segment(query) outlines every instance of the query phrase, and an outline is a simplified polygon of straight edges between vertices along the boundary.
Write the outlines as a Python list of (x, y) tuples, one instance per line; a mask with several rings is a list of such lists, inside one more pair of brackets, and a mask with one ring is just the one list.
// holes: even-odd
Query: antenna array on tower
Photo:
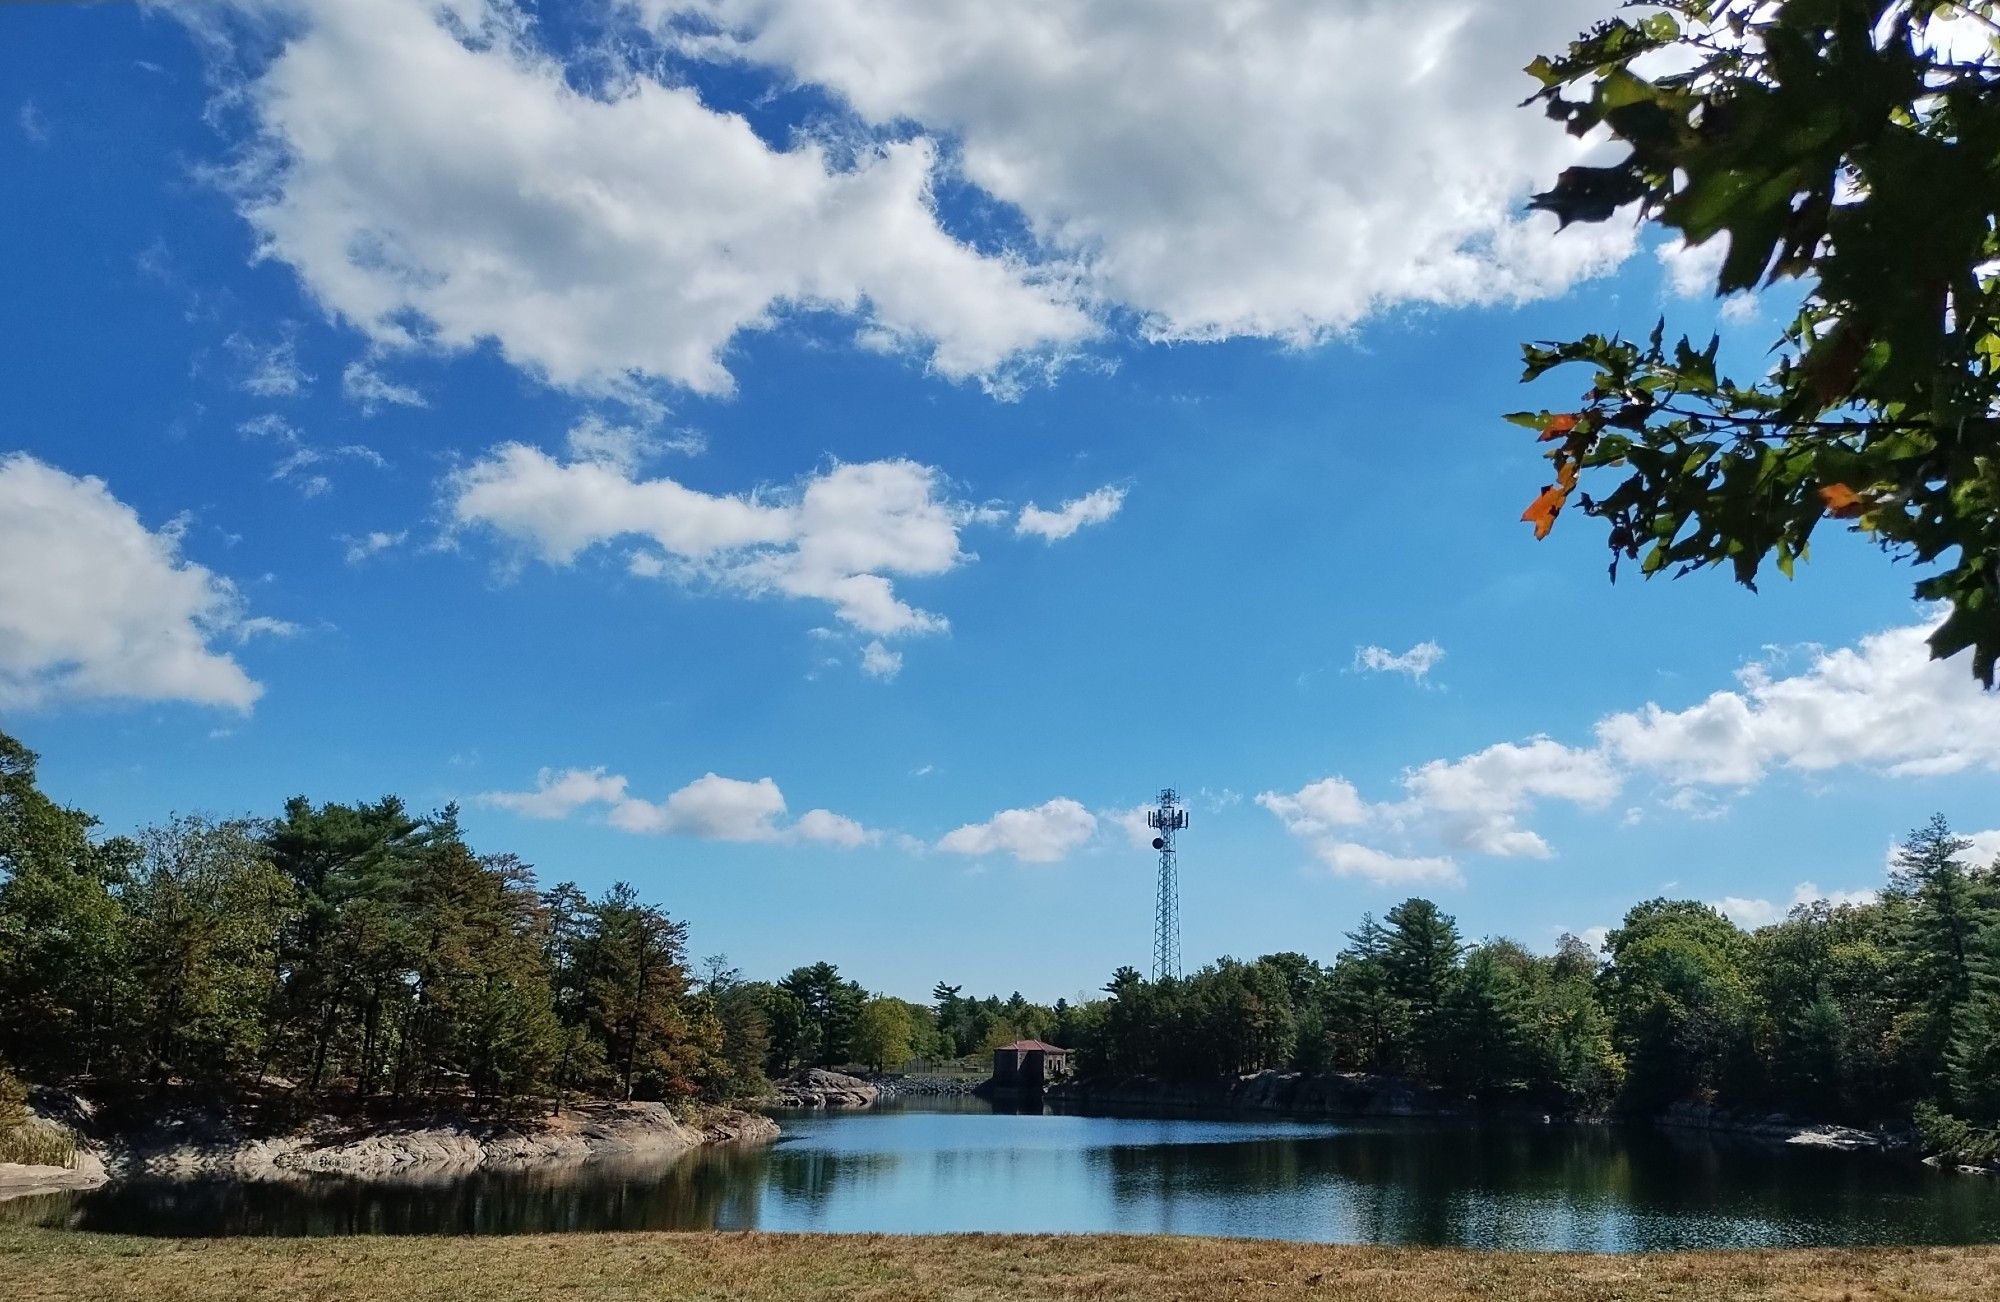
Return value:
[(1151, 845), (1159, 852), (1159, 875), (1155, 917), (1153, 977), (1156, 981), (1180, 975), (1181, 963), (1178, 889), (1175, 834), (1189, 826), (1188, 811), (1180, 805), (1174, 788), (1165, 788), (1160, 791), (1158, 806), (1148, 812), (1148, 826), (1157, 831)]

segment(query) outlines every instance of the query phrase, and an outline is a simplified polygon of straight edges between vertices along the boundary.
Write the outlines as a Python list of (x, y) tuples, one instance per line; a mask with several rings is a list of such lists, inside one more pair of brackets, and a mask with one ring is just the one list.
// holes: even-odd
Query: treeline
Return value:
[(1584, 1108), (1611, 1107), (1650, 1112), (1682, 1099), (1861, 1125), (1919, 1120), (1937, 1148), (1992, 1158), (2000, 1144), (2000, 866), (1971, 863), (1970, 846), (1938, 818), (1905, 839), (1880, 898), (1867, 904), (1799, 905), (1781, 922), (1747, 933), (1706, 903), (1657, 899), (1634, 906), (1598, 952), (1569, 935), (1546, 957), (1503, 938), (1470, 944), (1433, 902), (1415, 898), (1360, 924), (1330, 965), (1293, 953), (1216, 963), (1180, 980), (1154, 982), (1125, 967), (1106, 986), (1108, 996), (1070, 1014), (1083, 1071), (1202, 1081), (1265, 1068), (1391, 1072), (1484, 1098), (1527, 1097)]
[(408, 1104), (445, 1098), (497, 1104), (576, 1093), (675, 1100), (728, 1097), (762, 1074), (761, 1049), (731, 1035), (725, 993), (690, 975), (685, 927), (620, 884), (592, 899), (568, 883), (540, 890), (529, 868), (511, 855), (479, 855), (466, 844), (453, 810), (418, 817), (391, 796), (374, 803), (314, 805), (299, 797), (270, 821), (179, 819), (132, 837), (93, 838), (93, 818), (52, 801), (36, 787), (33, 753), (0, 733), (0, 1057), (33, 1079), (283, 1087), (308, 1097), (337, 1092)]
[[(406, 1105), (556, 1103), (571, 1094), (716, 1102), (765, 1094), (770, 1079), (810, 1065), (892, 1070), (911, 1060), (975, 1059), (1012, 1040), (1037, 1037), (1075, 1048), (1086, 1074), (1205, 1081), (1268, 1068), (1397, 1074), (1481, 1098), (1529, 1097), (1556, 1106), (1652, 1111), (1683, 1099), (1864, 1124), (1918, 1118), (1940, 1148), (1977, 1156), (2000, 1150), (2000, 871), (1969, 861), (1970, 846), (1937, 819), (1905, 840), (1881, 897), (1869, 904), (1803, 904), (1781, 922), (1747, 933), (1705, 903), (1656, 899), (1635, 906), (1598, 951), (1570, 936), (1545, 956), (1503, 938), (1470, 943), (1432, 901), (1413, 899), (1359, 925), (1329, 963), (1296, 953), (1217, 962), (1181, 979), (1154, 981), (1121, 967), (1098, 999), (1047, 1006), (938, 984), (928, 1005), (871, 993), (823, 961), (770, 981), (747, 980), (720, 958), (690, 963), (686, 927), (620, 884), (593, 898), (568, 882), (545, 889), (515, 856), (474, 852), (451, 810), (420, 817), (395, 800), (316, 806), (298, 797), (272, 820), (177, 819), (133, 837), (94, 837), (94, 820), (39, 791), (31, 752), (0, 733), (0, 1057), (33, 1079), (206, 1084)], [(0, 1114), (12, 1095), (0, 1068)]]
[(594, 898), (567, 882), (544, 889), (516, 856), (474, 852), (452, 811), (417, 816), (392, 796), (372, 803), (316, 805), (296, 797), (272, 820), (180, 818), (130, 837), (94, 837), (95, 819), (51, 800), (37, 785), (34, 754), (0, 732), (0, 1132), (12, 1127), (20, 1100), (7, 1063), (34, 1081), (89, 1080), (113, 1088), (188, 1084), (409, 1106), (557, 1104), (569, 1095), (728, 1102), (767, 1094), (770, 1079), (806, 1066), (898, 1067), (912, 1058), (952, 1059), (1057, 1028), (1056, 1012), (1022, 999), (970, 999), (941, 986), (935, 1008), (869, 993), (825, 962), (799, 967), (776, 982), (747, 981), (720, 956), (691, 964), (685, 926), (620, 883)]

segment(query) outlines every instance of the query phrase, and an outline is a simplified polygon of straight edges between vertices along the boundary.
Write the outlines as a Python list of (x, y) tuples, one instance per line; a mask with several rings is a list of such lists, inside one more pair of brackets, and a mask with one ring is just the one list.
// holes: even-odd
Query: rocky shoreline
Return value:
[(1686, 1101), (1674, 1104), (1652, 1120), (1654, 1125), (1669, 1129), (1687, 1129), (1740, 1135), (1774, 1142), (1847, 1151), (1915, 1151), (1920, 1139), (1913, 1129), (1862, 1129), (1833, 1124), (1803, 1122), (1784, 1114), (1760, 1114), (1735, 1112), (1710, 1105)]
[(788, 1108), (811, 1109), (858, 1109), (872, 1106), (882, 1094), (875, 1085), (860, 1078), (822, 1069), (813, 1068), (800, 1071), (775, 1085), (775, 1105)]
[(66, 1190), (91, 1189), (115, 1179), (145, 1177), (268, 1180), (328, 1175), (380, 1180), (415, 1174), (450, 1177), (481, 1169), (513, 1169), (623, 1157), (665, 1157), (707, 1144), (768, 1142), (778, 1136), (778, 1124), (762, 1114), (720, 1109), (694, 1122), (680, 1120), (662, 1103), (579, 1103), (556, 1115), (501, 1121), (446, 1116), (376, 1125), (321, 1116), (278, 1133), (258, 1133), (240, 1117), (217, 1108), (183, 1109), (168, 1113), (135, 1130), (103, 1133), (90, 1124), (90, 1108), (69, 1098), (55, 1109), (40, 1110), (33, 1124), (57, 1126), (76, 1136), (77, 1156), (73, 1168), (0, 1165), (0, 1199)]

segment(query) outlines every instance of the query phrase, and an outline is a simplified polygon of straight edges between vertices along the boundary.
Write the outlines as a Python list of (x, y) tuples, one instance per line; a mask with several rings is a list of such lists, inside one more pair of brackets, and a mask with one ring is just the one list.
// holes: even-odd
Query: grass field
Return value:
[(1789, 1302), (1906, 1302), (1913, 1299), (1991, 1299), (2000, 1294), (2000, 1248), (1903, 1248), (1605, 1256), (1321, 1246), (1236, 1240), (1065, 1236), (823, 1236), (746, 1234), (582, 1234), (528, 1237), (160, 1240), (36, 1230), (0, 1231), (0, 1293), (17, 1302), (68, 1300), (407, 1299), (442, 1302), (476, 1299), (649, 1299), (805, 1302), (809, 1299), (1092, 1300), (1154, 1302), (1308, 1298), (1326, 1302), (1682, 1302), (1767, 1299)]

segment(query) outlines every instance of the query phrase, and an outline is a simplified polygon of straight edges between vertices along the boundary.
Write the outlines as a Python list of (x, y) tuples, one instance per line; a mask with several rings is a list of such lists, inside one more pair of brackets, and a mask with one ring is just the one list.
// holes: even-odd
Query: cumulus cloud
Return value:
[(2000, 696), (1981, 691), (1960, 660), (1933, 662), (1925, 641), (1935, 624), (1929, 621), (1869, 635), (1853, 647), (1811, 650), (1803, 671), (1783, 676), (1772, 662), (1751, 663), (1738, 673), (1739, 689), (1717, 692), (1695, 706), (1675, 711), (1654, 704), (1606, 718), (1596, 726), (1600, 745), (1625, 766), (1654, 773), (1679, 786), (1750, 786), (1775, 769), (1815, 772), (1851, 765), (1895, 775), (1938, 775), (1978, 768), (2000, 771)]
[[(1549, 858), (1553, 849), (1536, 833), (1520, 825), (1519, 818), (1542, 801), (1561, 801), (1591, 809), (1607, 803), (1620, 790), (1621, 778), (1601, 756), (1537, 736), (1525, 743), (1500, 743), (1452, 761), (1435, 760), (1404, 773), (1400, 799), (1370, 803), (1343, 777), (1324, 778), (1292, 793), (1264, 792), (1255, 799), (1334, 873), (1378, 881), (1427, 880), (1455, 882), (1461, 877), (1450, 852), (1466, 851), (1497, 857)], [(1426, 842), (1448, 853), (1391, 853), (1352, 839), (1361, 827), (1408, 842)]]
[[(1720, 234), (1701, 245), (1691, 246), (1677, 238), (1666, 240), (1656, 247), (1654, 252), (1664, 271), (1669, 292), (1675, 297), (1695, 299), (1713, 298), (1716, 294), (1719, 275), (1728, 250), (1728, 237)], [(1741, 291), (1730, 295), (1723, 302), (1721, 314), (1726, 320), (1741, 321), (1754, 316), (1758, 308), (1757, 295)]]
[(1434, 760), (1403, 776), (1408, 799), (1383, 811), (1392, 818), (1434, 824), (1448, 845), (1492, 856), (1547, 858), (1553, 851), (1539, 835), (1518, 825), (1518, 817), (1537, 802), (1555, 800), (1586, 808), (1602, 808), (1620, 791), (1623, 778), (1601, 753), (1569, 747), (1545, 737), (1537, 737), (1524, 744), (1500, 743), (1453, 761)]
[(903, 667), (902, 653), (891, 650), (880, 639), (870, 641), (862, 650), (861, 669), (865, 675), (883, 681), (893, 681), (900, 673)]
[(750, 782), (708, 773), (655, 802), (632, 795), (628, 778), (599, 768), (539, 771), (532, 790), (482, 793), (478, 802), (537, 819), (564, 819), (591, 807), (602, 807), (610, 825), (636, 834), (675, 835), (725, 842), (818, 843), (850, 848), (875, 842), (880, 836), (853, 819), (824, 809), (812, 809), (788, 823), (785, 797), (769, 776)]
[(589, 547), (625, 537), (653, 545), (635, 553), (627, 568), (637, 575), (707, 583), (749, 596), (778, 595), (825, 602), (852, 628), (879, 638), (942, 632), (949, 627), (945, 617), (910, 606), (896, 595), (892, 579), (943, 574), (969, 559), (959, 546), (960, 508), (940, 496), (940, 473), (910, 460), (838, 465), (784, 492), (712, 495), (664, 478), (636, 479), (622, 466), (606, 461), (559, 461), (534, 448), (509, 443), (456, 474), (448, 483), (449, 511), (457, 525), (489, 527), (553, 565), (568, 565)]
[(1065, 539), (1087, 526), (1108, 522), (1120, 511), (1125, 497), (1125, 489), (1107, 486), (1065, 503), (1054, 510), (1047, 510), (1030, 503), (1021, 510), (1015, 526), (1016, 536), (1038, 536), (1049, 542)]
[(1396, 305), (1512, 302), (1558, 292), (1626, 256), (1634, 239), (1630, 222), (1557, 233), (1551, 218), (1523, 213), (1524, 200), (1591, 148), (1516, 106), (1532, 86), (1520, 69), (1604, 16), (1599, 0), (1546, 0), (1530, 6), (1448, 0), (1256, 0), (1219, 6), (1210, 0), (1026, 0), (1001, 6), (947, 5), (928, 0), (841, 4), (817, 0), (633, 0), (685, 53), (742, 59), (832, 91), (872, 128), (912, 124), (955, 143), (966, 180), (1019, 212), (1043, 245), (1076, 262), (1096, 299), (1129, 307), (1150, 339), (1205, 340), (1248, 335), (1311, 342)]
[[(1440, 865), (1461, 852), (1500, 858), (1549, 858), (1555, 849), (1522, 820), (1549, 802), (1591, 811), (1607, 807), (1636, 778), (1655, 777), (1668, 784), (1657, 806), (1688, 818), (1712, 819), (1727, 811), (1715, 789), (1752, 786), (1776, 770), (1819, 772), (1843, 766), (1900, 777), (1952, 773), (1974, 768), (2000, 771), (2000, 698), (1981, 690), (1960, 661), (1932, 662), (1926, 641), (1934, 620), (1869, 635), (1852, 648), (1811, 648), (1798, 671), (1784, 674), (1772, 658), (1739, 671), (1740, 690), (1715, 693), (1699, 704), (1677, 712), (1655, 704), (1603, 717), (1595, 726), (1596, 745), (1576, 748), (1542, 735), (1522, 743), (1502, 742), (1453, 760), (1436, 759), (1403, 772), (1400, 798), (1370, 801), (1344, 777), (1326, 777), (1291, 793), (1264, 792), (1256, 800), (1328, 866), (1368, 864), (1355, 839), (1363, 833), (1427, 847), (1404, 872), (1447, 877)], [(2000, 854), (2000, 833), (1980, 833), (1976, 854)], [(1732, 898), (1731, 905), (1748, 918), (1770, 902)], [(1625, 824), (1638, 821), (1638, 808), (1626, 808)]]
[(22, 453), (0, 459), (0, 707), (30, 708), (77, 700), (180, 701), (248, 710), (264, 691), (231, 655), (213, 649), (216, 640), (292, 630), (282, 621), (248, 617), (234, 584), (180, 555), (181, 529), (173, 522), (154, 532), (97, 477), (75, 477)]
[(1307, 785), (1295, 793), (1285, 794), (1267, 791), (1256, 796), (1256, 803), (1275, 815), (1292, 835), (1304, 837), (1318, 836), (1334, 828), (1358, 826), (1370, 818), (1370, 807), (1351, 783), (1340, 777), (1330, 777)]
[(537, 26), (504, 0), (237, 0), (237, 8), (285, 18), (291, 37), (235, 91), (256, 125), (253, 146), (229, 180), (264, 256), (289, 265), (328, 312), (358, 327), (381, 352), (418, 347), (461, 351), (491, 340), (511, 363), (566, 389), (618, 393), (655, 378), (711, 395), (732, 388), (723, 353), (740, 333), (768, 328), (792, 311), (834, 311), (855, 321), (867, 344), (918, 353), (937, 374), (1007, 386), (1019, 371), (1050, 365), (1097, 330), (1060, 266), (973, 248), (940, 226), (932, 195), (938, 150), (929, 138), (766, 144), (742, 117), (710, 108), (688, 82), (621, 65), (596, 85), (538, 42)]
[(1131, 847), (1138, 849), (1152, 849), (1151, 843), (1157, 834), (1148, 822), (1148, 816), (1154, 807), (1149, 805), (1100, 811), (1098, 817), (1102, 822), (1117, 828), (1124, 836)]
[(1074, 799), (1056, 798), (1034, 808), (1001, 810), (984, 822), (964, 825), (946, 834), (937, 844), (937, 849), (970, 857), (1001, 853), (1010, 855), (1019, 862), (1040, 864), (1060, 861), (1089, 841), (1097, 832), (1098, 820), (1090, 811)]
[(1445, 650), (1435, 641), (1425, 640), (1400, 653), (1393, 653), (1388, 648), (1376, 645), (1357, 647), (1353, 666), (1357, 671), (1402, 674), (1419, 683), (1424, 682), (1430, 672), (1445, 656)]
[(402, 545), (407, 539), (407, 531), (388, 532), (377, 530), (358, 536), (343, 536), (338, 540), (345, 544), (344, 557), (349, 565), (360, 564), (374, 556)]
[(1823, 900), (1836, 908), (1874, 903), (1878, 893), (1871, 889), (1823, 892), (1814, 882), (1804, 881), (1796, 886), (1788, 903), (1778, 903), (1767, 899), (1730, 896), (1711, 902), (1715, 908), (1743, 928), (1753, 930), (1783, 921), (1793, 908)]
[(1314, 842), (1312, 848), (1315, 858), (1336, 876), (1361, 878), (1380, 884), (1422, 883), (1457, 884), (1462, 882), (1462, 875), (1455, 861), (1448, 857), (1398, 855), (1358, 843), (1329, 838)]
[[(1975, 868), (1985, 869), (2000, 863), (2000, 828), (1975, 831), (1954, 833), (1960, 838), (1970, 843), (1969, 848), (1961, 857), (1964, 862)], [(1901, 843), (1892, 843), (1886, 848), (1884, 856), (1884, 872), (1893, 871), (1897, 866)]]

